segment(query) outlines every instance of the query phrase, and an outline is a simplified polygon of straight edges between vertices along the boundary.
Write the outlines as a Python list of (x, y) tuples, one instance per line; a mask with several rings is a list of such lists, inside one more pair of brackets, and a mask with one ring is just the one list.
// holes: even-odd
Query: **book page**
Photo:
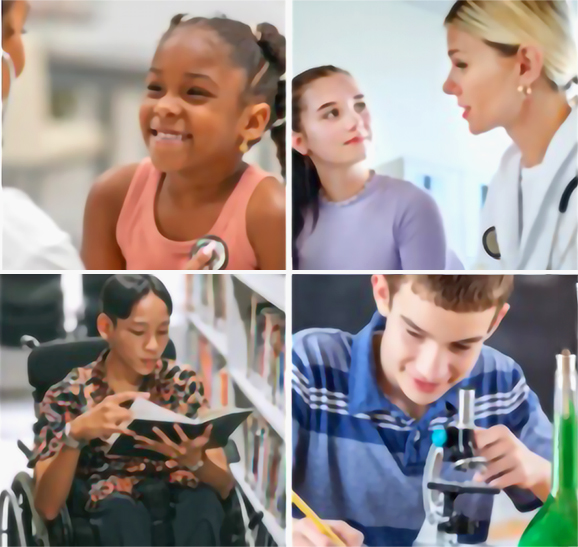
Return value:
[(227, 407), (205, 411), (194, 420), (183, 415), (157, 405), (146, 399), (139, 398), (134, 401), (130, 408), (133, 413), (133, 419), (152, 421), (162, 421), (196, 425), (205, 423), (226, 415), (241, 413), (249, 409), (241, 409), (233, 407)]
[(199, 423), (199, 421), (187, 417), (181, 414), (176, 413), (168, 409), (162, 407), (148, 400), (141, 398), (137, 398), (131, 406), (130, 409), (133, 414), (133, 419), (153, 421), (159, 421), (180, 423), (195, 424)]

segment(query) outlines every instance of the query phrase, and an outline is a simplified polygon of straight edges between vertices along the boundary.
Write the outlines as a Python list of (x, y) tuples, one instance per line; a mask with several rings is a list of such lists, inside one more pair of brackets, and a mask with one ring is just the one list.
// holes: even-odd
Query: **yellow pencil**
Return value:
[(345, 543), (336, 535), (330, 527), (323, 523), (313, 511), (294, 491), (292, 494), (292, 503), (308, 518), (314, 523), (321, 532), (332, 540), (337, 547), (345, 547)]

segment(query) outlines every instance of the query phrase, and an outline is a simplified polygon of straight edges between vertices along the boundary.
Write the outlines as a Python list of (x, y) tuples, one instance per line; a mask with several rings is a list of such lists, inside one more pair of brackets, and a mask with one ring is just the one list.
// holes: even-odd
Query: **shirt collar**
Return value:
[[(353, 338), (349, 379), (349, 402), (348, 407), (350, 414), (369, 413), (384, 410), (391, 414), (410, 419), (408, 415), (391, 402), (379, 387), (377, 382), (375, 361), (372, 342), (374, 334), (385, 329), (386, 319), (377, 311), (369, 323)], [(431, 405), (422, 418), (428, 420), (437, 416), (450, 416), (457, 412), (459, 401), (459, 388), (468, 387), (470, 377), (468, 376), (453, 387), (439, 399)]]
[(392, 409), (393, 405), (380, 389), (377, 383), (376, 372), (376, 367), (373, 350), (373, 334), (385, 329), (385, 318), (376, 311), (369, 323), (353, 338), (349, 379), (349, 410), (351, 414), (366, 413), (377, 411), (383, 409)]

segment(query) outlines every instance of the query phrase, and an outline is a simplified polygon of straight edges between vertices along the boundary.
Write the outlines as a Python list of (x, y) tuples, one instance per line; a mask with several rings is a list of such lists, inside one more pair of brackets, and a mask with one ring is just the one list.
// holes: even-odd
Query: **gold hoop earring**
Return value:
[(247, 153), (248, 149), (248, 145), (246, 140), (243, 140), (243, 141), (240, 146), (239, 149), (243, 155), (244, 154)]

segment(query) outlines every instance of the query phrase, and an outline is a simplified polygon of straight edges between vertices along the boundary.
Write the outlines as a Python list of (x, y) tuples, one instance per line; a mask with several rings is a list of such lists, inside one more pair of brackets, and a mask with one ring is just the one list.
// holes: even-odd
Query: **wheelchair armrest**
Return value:
[(227, 459), (227, 463), (231, 464), (232, 463), (236, 463), (240, 461), (240, 456), (236, 444), (233, 440), (229, 439), (228, 444), (224, 447), (224, 451)]
[(21, 346), (23, 348), (28, 347), (26, 348), (33, 349), (39, 346), (40, 344), (38, 340), (32, 336), (28, 335), (23, 335), (20, 340)]
[(17, 445), (19, 448), (24, 454), (29, 461), (33, 455), (33, 451), (28, 448), (22, 441), (18, 440)]

